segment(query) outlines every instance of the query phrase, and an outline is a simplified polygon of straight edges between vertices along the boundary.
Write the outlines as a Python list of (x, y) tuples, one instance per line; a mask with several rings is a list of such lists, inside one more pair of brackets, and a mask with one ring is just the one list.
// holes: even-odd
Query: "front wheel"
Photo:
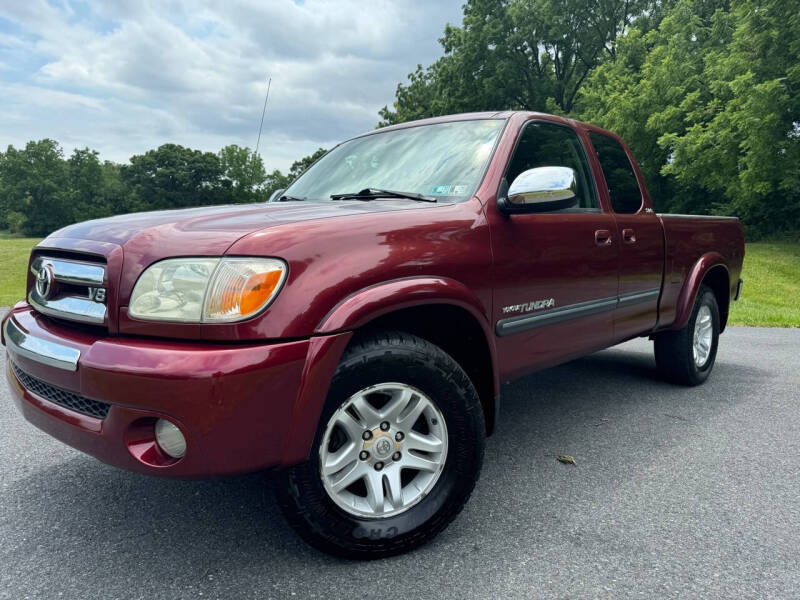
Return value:
[(694, 386), (703, 383), (708, 377), (714, 365), (717, 351), (720, 327), (719, 308), (713, 291), (703, 284), (700, 288), (690, 319), (682, 330), (658, 333), (654, 338), (655, 359), (659, 370), (670, 380), (685, 385)]
[(462, 509), (476, 483), (482, 463), (485, 430), (482, 409), (473, 384), (458, 363), (438, 347), (410, 334), (396, 332), (373, 335), (349, 346), (333, 379), (309, 460), (280, 474), (275, 485), (278, 502), (293, 528), (310, 544), (327, 553), (350, 558), (374, 559), (408, 551), (426, 542), (444, 529)]

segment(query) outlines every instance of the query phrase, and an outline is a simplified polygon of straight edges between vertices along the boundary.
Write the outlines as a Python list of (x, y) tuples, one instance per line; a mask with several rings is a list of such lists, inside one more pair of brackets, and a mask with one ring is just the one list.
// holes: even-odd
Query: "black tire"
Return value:
[[(368, 336), (352, 343), (345, 353), (333, 378), (320, 421), (311, 454), (308, 461), (276, 474), (275, 492), (278, 503), (293, 529), (308, 543), (321, 551), (341, 557), (357, 559), (377, 559), (409, 551), (425, 543), (444, 530), (463, 508), (478, 479), (483, 459), (485, 440), (484, 417), (477, 393), (470, 379), (455, 360), (438, 347), (416, 336), (399, 332), (387, 332)], [(335, 411), (356, 392), (387, 381), (407, 384), (425, 393), (435, 404), (444, 418), (447, 429), (448, 449), (443, 470), (428, 495), (404, 512), (383, 518), (358, 517), (344, 511), (328, 495), (321, 480), (319, 450), (327, 423)]]
[[(689, 386), (695, 386), (704, 382), (710, 374), (715, 363), (719, 337), (720, 327), (719, 309), (714, 293), (708, 286), (702, 285), (698, 293), (689, 321), (683, 329), (659, 333), (654, 338), (654, 348), (656, 363), (659, 370), (670, 381)], [(695, 361), (693, 349), (695, 326), (699, 310), (706, 305), (711, 313), (712, 335), (711, 348), (708, 357), (702, 366), (698, 366)]]

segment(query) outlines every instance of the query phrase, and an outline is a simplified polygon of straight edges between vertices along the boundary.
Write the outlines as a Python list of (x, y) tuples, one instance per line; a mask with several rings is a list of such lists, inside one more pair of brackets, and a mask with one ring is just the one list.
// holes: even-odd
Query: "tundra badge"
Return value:
[(555, 307), (555, 302), (553, 298), (546, 299), (536, 300), (521, 304), (511, 305), (503, 307), (502, 312), (505, 314), (517, 312), (528, 312)]

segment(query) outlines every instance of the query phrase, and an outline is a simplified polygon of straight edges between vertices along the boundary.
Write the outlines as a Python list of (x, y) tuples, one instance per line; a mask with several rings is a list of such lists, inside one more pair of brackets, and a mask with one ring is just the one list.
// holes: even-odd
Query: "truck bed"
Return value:
[[(676, 321), (678, 301), (685, 287), (691, 284), (691, 269), (704, 256), (726, 265), (728, 272), (729, 297), (734, 297), (740, 279), (744, 254), (744, 235), (739, 219), (734, 217), (659, 213), (658, 216), (663, 226), (665, 241), (665, 257), (664, 278), (659, 309), (658, 329), (669, 328)], [(724, 307), (726, 318), (728, 307)]]

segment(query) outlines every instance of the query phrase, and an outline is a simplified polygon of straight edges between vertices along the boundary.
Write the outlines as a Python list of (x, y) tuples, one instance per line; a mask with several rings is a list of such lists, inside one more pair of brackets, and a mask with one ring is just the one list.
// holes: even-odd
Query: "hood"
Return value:
[(432, 207), (436, 205), (402, 201), (381, 200), (368, 202), (359, 201), (302, 203), (296, 202), (216, 206), (137, 213), (88, 221), (68, 226), (53, 233), (49, 238), (69, 238), (116, 244), (130, 250), (148, 248), (148, 254), (174, 255), (216, 255), (224, 253), (235, 241), (248, 234), (267, 228), (289, 223), (415, 208)]

